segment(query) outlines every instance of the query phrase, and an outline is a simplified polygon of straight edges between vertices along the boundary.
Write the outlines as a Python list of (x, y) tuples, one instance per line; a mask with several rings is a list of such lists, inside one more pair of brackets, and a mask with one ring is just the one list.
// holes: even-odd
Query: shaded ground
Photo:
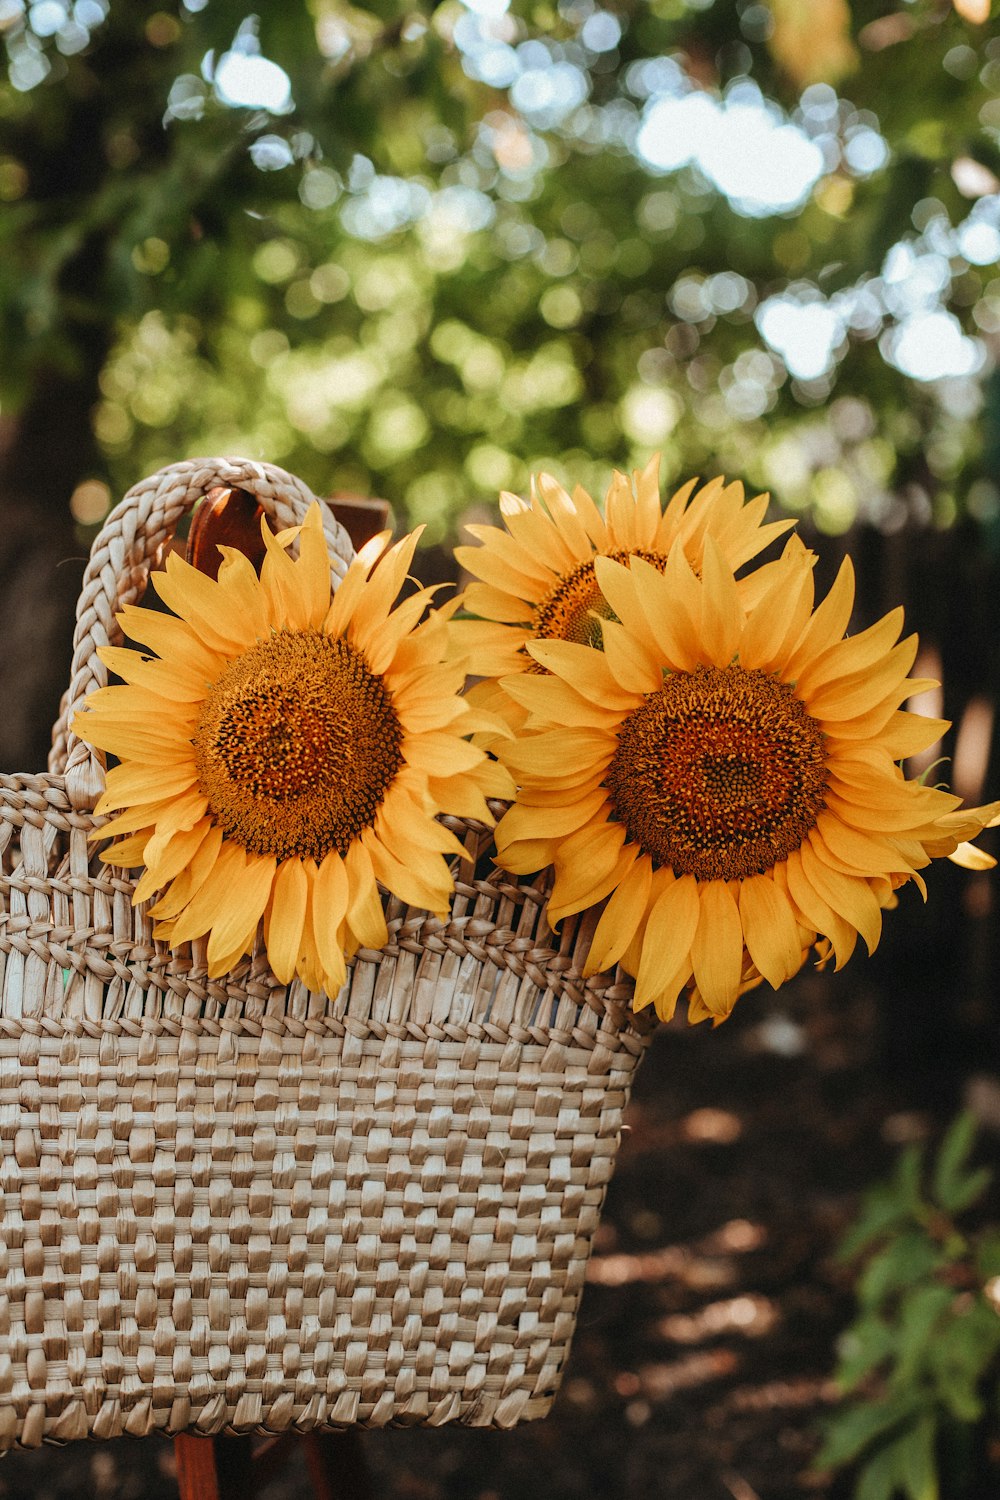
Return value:
[[(746, 1500), (841, 1500), (845, 1490), (810, 1470), (817, 1421), (832, 1397), (829, 1376), (837, 1334), (851, 1313), (850, 1282), (831, 1259), (832, 1247), (853, 1215), (859, 1191), (886, 1167), (899, 1143), (932, 1129), (919, 1071), (904, 1072), (905, 1084), (887, 1082), (879, 1033), (887, 1002), (874, 987), (878, 969), (857, 958), (840, 977), (805, 975), (777, 996), (763, 991), (742, 1001), (732, 1021), (716, 1032), (675, 1027), (661, 1031), (642, 1070), (594, 1258), (569, 1368), (552, 1418), (505, 1434), (457, 1428), (366, 1433), (365, 1445), (379, 1500)], [(151, 1439), (18, 1454), (0, 1462), (2, 1500), (165, 1500), (176, 1495), (170, 1444)], [(303, 1500), (310, 1492), (303, 1468), (295, 1464), (264, 1492), (272, 1500)], [(939, 1087), (934, 1104), (946, 1108), (948, 1088)]]

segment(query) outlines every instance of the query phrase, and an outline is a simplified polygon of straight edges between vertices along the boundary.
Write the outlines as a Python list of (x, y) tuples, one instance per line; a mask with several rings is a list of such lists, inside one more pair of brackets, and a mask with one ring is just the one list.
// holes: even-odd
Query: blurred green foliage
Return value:
[(995, 1450), (1000, 1421), (1000, 1225), (967, 1230), (964, 1217), (983, 1198), (992, 1178), (988, 1170), (970, 1165), (975, 1133), (974, 1119), (966, 1113), (955, 1120), (930, 1167), (920, 1146), (911, 1146), (900, 1157), (893, 1179), (869, 1191), (859, 1220), (840, 1248), (843, 1260), (862, 1260), (857, 1282), (858, 1315), (842, 1337), (837, 1380), (844, 1398), (829, 1424), (818, 1464), (829, 1469), (850, 1466), (856, 1475), (855, 1500), (973, 1500), (995, 1492), (1000, 1479), (1000, 1458)]
[[(524, 485), (537, 466), (602, 491), (610, 470), (663, 451), (666, 479), (726, 471), (839, 533), (860, 517), (888, 527), (1000, 514), (1000, 494), (984, 453), (983, 378), (1000, 324), (1000, 102), (1000, 38), (940, 0), (771, 0), (446, 0), (290, 1), (249, 13), (247, 0), (0, 0), (9, 69), (0, 87), (0, 404), (15, 420), (54, 369), (90, 410), (98, 447), (80, 465), (117, 492), (161, 463), (198, 453), (240, 452), (285, 463), (322, 491), (378, 492), (442, 539), (465, 508)], [(784, 207), (742, 194), (738, 175), (770, 163), (772, 188), (792, 147), (820, 164)], [(692, 97), (713, 106), (686, 158), (676, 132), (695, 129)], [(225, 88), (236, 58), (258, 91)], [(741, 161), (736, 111), (742, 106), (752, 139)], [(701, 149), (719, 126), (713, 158)]]

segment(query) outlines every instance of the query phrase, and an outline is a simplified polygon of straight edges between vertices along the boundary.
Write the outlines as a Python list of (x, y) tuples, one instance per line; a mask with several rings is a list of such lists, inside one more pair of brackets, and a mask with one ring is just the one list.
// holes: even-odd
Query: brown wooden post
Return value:
[(203, 1437), (182, 1433), (174, 1439), (174, 1444), (180, 1500), (245, 1500), (253, 1494), (252, 1459), (251, 1440), (246, 1437)]

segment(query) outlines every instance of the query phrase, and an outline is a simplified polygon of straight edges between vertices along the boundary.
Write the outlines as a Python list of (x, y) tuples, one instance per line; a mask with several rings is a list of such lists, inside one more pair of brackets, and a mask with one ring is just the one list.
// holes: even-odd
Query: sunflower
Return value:
[[(275, 535), (263, 524), (266, 553), (259, 578), (245, 555), (228, 547), (216, 582), (173, 555), (152, 582), (173, 615), (128, 606), (118, 618), (124, 632), (157, 654), (118, 647), (101, 649), (102, 662), (125, 682), (93, 692), (73, 727), (83, 740), (118, 757), (96, 811), (116, 815), (94, 835), (118, 839), (100, 857), (113, 865), (145, 866), (132, 898), (137, 903), (161, 892), (152, 910), (155, 936), (172, 947), (207, 935), (208, 975), (218, 977), (251, 951), (261, 918), (268, 962), (282, 984), (297, 974), (309, 988), (335, 994), (346, 978), (345, 960), (363, 946), (377, 949), (388, 940), (378, 882), (407, 902), (443, 915), (454, 885), (447, 858), (463, 855), (462, 846), (435, 817), (440, 811), (492, 821), (484, 797), (509, 794), (509, 777), (464, 737), (483, 723), (461, 698), (462, 669), (448, 660), (449, 608), (436, 610), (420, 622), (434, 591), (422, 589), (392, 608), (414, 555), (416, 533), (387, 550), (388, 532), (366, 545), (331, 596), (331, 566), (317, 504), (300, 527)], [(287, 550), (298, 534), (299, 557)]]
[(679, 543), (693, 568), (700, 569), (706, 537), (711, 536), (735, 571), (794, 523), (785, 521), (763, 524), (769, 497), (762, 495), (745, 504), (742, 485), (714, 478), (695, 493), (696, 480), (689, 481), (662, 507), (657, 478), (658, 457), (630, 477), (616, 471), (606, 496), (603, 516), (589, 494), (578, 486), (570, 496), (549, 474), (533, 478), (530, 504), (509, 493), (501, 494), (500, 505), (506, 528), (472, 525), (466, 528), (482, 545), (455, 548), (456, 559), (477, 579), (464, 590), (464, 608), (479, 619), (456, 622), (455, 640), (467, 655), (467, 670), (488, 682), (477, 685), (472, 697), (519, 728), (525, 719), (493, 680), (524, 669), (542, 674), (547, 670), (538, 659), (525, 655), (529, 642), (556, 639), (602, 648), (601, 620), (613, 618), (613, 609), (602, 593), (594, 567), (599, 556), (625, 563), (635, 556), (662, 572), (672, 548)]
[(523, 673), (503, 679), (503, 687), (530, 715), (526, 730), (501, 753), (521, 790), (496, 831), (501, 865), (522, 874), (554, 864), (551, 922), (608, 900), (594, 933), (587, 973), (620, 963), (636, 977), (636, 1007), (651, 1004), (668, 1019), (682, 990), (691, 988), (690, 1019), (726, 1017), (741, 992), (763, 978), (776, 987), (796, 972), (814, 944), (845, 964), (860, 933), (871, 952), (880, 938), (882, 911), (932, 857), (950, 854), (988, 824), (1000, 805), (962, 811), (958, 797), (904, 778), (897, 762), (931, 744), (948, 725), (904, 711), (899, 705), (926, 684), (909, 679), (917, 638), (900, 639), (901, 609), (851, 638), (844, 635), (854, 605), (853, 571), (847, 559), (829, 593), (815, 609), (810, 559), (789, 545), (782, 559), (758, 569), (751, 603), (720, 547), (708, 536), (698, 574), (681, 547), (672, 548), (663, 571), (634, 555), (628, 567), (608, 556), (595, 560), (596, 581), (616, 618), (602, 621), (603, 652), (569, 641), (531, 641), (527, 651), (550, 675)]

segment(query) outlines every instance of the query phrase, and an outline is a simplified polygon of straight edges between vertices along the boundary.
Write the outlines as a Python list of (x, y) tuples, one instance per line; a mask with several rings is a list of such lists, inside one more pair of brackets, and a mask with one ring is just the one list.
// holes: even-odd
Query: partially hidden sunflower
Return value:
[(587, 973), (620, 964), (636, 978), (635, 1003), (668, 1018), (687, 989), (690, 1020), (726, 1017), (741, 992), (764, 979), (776, 987), (797, 971), (813, 946), (844, 964), (861, 934), (870, 952), (879, 941), (883, 908), (894, 903), (894, 891), (938, 855), (950, 855), (995, 817), (1000, 805), (962, 810), (958, 797), (905, 778), (898, 762), (930, 745), (948, 725), (901, 709), (903, 701), (926, 684), (907, 678), (916, 654), (916, 637), (900, 640), (901, 609), (854, 636), (844, 636), (854, 604), (853, 570), (846, 560), (828, 594), (815, 608), (811, 560), (788, 544), (783, 557), (756, 570), (753, 593), (741, 592), (730, 563), (709, 535), (698, 573), (681, 547), (672, 548), (663, 571), (634, 555), (627, 567), (610, 557), (597, 557), (594, 575), (615, 619), (602, 619), (602, 652), (576, 642), (531, 640), (526, 650), (550, 675), (509, 675), (501, 684), (528, 714), (527, 727), (501, 752), (521, 790), (496, 831), (500, 864), (519, 874), (554, 865), (551, 922), (608, 900), (593, 935)]
[[(117, 839), (100, 857), (115, 866), (146, 866), (133, 892), (136, 904), (156, 894), (154, 935), (172, 947), (207, 935), (208, 975), (223, 974), (252, 949), (261, 919), (268, 962), (282, 984), (297, 974), (310, 989), (336, 994), (358, 947), (379, 948), (388, 940), (378, 883), (410, 903), (443, 915), (454, 887), (448, 857), (464, 854), (460, 843), (436, 818), (442, 812), (492, 821), (485, 798), (510, 794), (508, 774), (464, 738), (483, 724), (460, 696), (463, 672), (448, 657), (448, 607), (422, 618), (434, 592), (424, 588), (395, 603), (414, 553), (416, 533), (387, 550), (388, 532), (366, 545), (334, 592), (319, 506), (313, 505), (301, 527), (274, 535), (263, 522), (266, 553), (259, 578), (243, 553), (226, 547), (217, 582), (173, 555), (151, 581), (172, 615), (129, 606), (118, 617), (124, 633), (157, 655), (118, 646), (100, 650), (101, 661), (124, 682), (92, 692), (72, 726), (82, 740), (117, 757), (96, 811), (116, 815), (94, 835)], [(288, 550), (298, 534), (299, 556)]]
[(454, 639), (467, 656), (467, 670), (482, 680), (470, 695), (518, 729), (526, 718), (496, 680), (523, 669), (544, 675), (547, 667), (525, 651), (530, 642), (555, 639), (602, 648), (601, 621), (613, 617), (613, 608), (602, 592), (594, 563), (601, 556), (626, 564), (635, 556), (662, 572), (672, 548), (679, 545), (695, 570), (700, 569), (706, 538), (710, 536), (735, 571), (793, 525), (791, 521), (764, 522), (769, 498), (764, 494), (745, 503), (742, 485), (713, 478), (695, 493), (694, 479), (678, 490), (664, 506), (658, 484), (658, 457), (641, 470), (629, 476), (616, 471), (606, 495), (603, 515), (590, 495), (579, 486), (570, 494), (548, 474), (533, 476), (530, 502), (503, 492), (499, 504), (506, 528), (472, 524), (466, 528), (481, 544), (455, 548), (456, 559), (476, 579), (465, 588), (463, 606), (476, 619), (456, 621)]

